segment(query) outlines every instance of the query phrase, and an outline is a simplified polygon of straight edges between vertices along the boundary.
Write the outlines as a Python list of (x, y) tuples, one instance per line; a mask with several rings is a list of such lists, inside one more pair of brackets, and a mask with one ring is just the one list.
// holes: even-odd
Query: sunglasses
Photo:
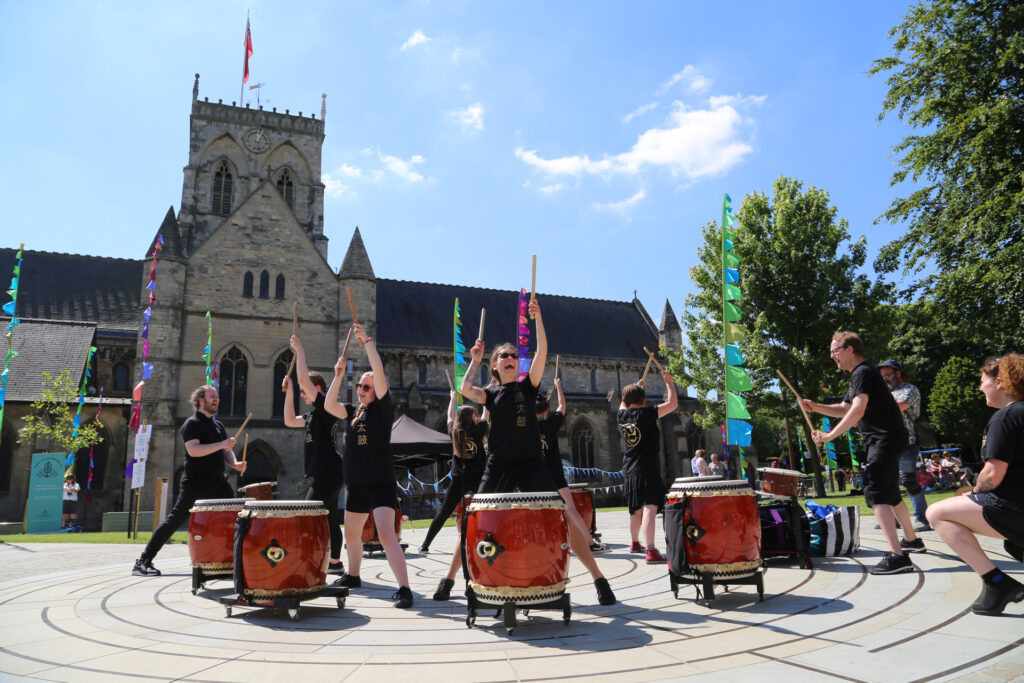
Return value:
[(518, 359), (519, 357), (518, 353), (514, 352), (502, 352), (497, 356), (501, 359)]
[(369, 391), (373, 389), (373, 385), (371, 384), (366, 384), (358, 383), (355, 385), (357, 390), (360, 390)]

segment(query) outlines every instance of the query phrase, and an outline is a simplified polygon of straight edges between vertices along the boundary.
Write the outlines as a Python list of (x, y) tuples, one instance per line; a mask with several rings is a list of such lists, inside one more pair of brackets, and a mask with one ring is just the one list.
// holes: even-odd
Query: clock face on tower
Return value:
[(270, 145), (270, 137), (267, 131), (261, 127), (253, 127), (245, 132), (242, 139), (246, 147), (253, 153), (258, 154), (267, 150)]

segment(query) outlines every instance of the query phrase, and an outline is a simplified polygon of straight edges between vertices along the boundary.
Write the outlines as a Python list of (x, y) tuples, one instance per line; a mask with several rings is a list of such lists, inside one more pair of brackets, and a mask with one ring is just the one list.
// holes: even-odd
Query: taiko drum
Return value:
[[(666, 497), (666, 533), (673, 536), (673, 545), (680, 545), (684, 548), (685, 562), (683, 567), (670, 567), (675, 573), (680, 575), (693, 574), (689, 569), (709, 574), (715, 577), (739, 577), (753, 575), (760, 565), (761, 526), (754, 493), (746, 480), (709, 480), (706, 476), (675, 480)], [(670, 517), (673, 521), (672, 529), (669, 523)], [(682, 508), (681, 518), (677, 513)]]
[(316, 592), (326, 587), (326, 573), (329, 556), (329, 533), (326, 509), (320, 501), (286, 501), (247, 501), (238, 516), (234, 545), (234, 579), (236, 591), (252, 599), (256, 599)]
[(465, 493), (456, 507), (452, 515), (457, 521), (457, 527), (461, 530), (461, 522), (466, 510), (473, 498), (474, 493)]
[(239, 493), (248, 498), (256, 500), (272, 500), (277, 498), (277, 482), (259, 482), (244, 486), (239, 488)]
[(233, 543), (236, 518), (249, 498), (234, 498), (230, 499), (197, 499), (190, 510), (190, 517), (188, 531), (188, 543), (191, 566), (200, 568), (204, 574), (231, 574), (233, 564)]
[(594, 512), (595, 507), (591, 490), (588, 488), (586, 483), (575, 483), (569, 485), (573, 501), (577, 511), (592, 534), (596, 531), (596, 516)]
[[(361, 536), (362, 543), (370, 543), (380, 545), (379, 537), (374, 516), (371, 511), (364, 525)], [(396, 536), (401, 539), (402, 508), (397, 503), (394, 509), (395, 517), (395, 522), (394, 524)]]
[(763, 478), (762, 490), (767, 493), (785, 496), (797, 496), (799, 492), (800, 480), (803, 474), (798, 471), (776, 468), (759, 468), (758, 472), (762, 474)]
[(466, 535), (466, 561), (471, 587), (479, 599), (499, 603), (510, 601), (520, 604), (535, 604), (556, 600), (564, 594), (568, 571), (568, 529), (564, 513), (565, 504), (557, 492), (536, 492), (532, 493), (509, 493), (475, 494), (467, 510)]

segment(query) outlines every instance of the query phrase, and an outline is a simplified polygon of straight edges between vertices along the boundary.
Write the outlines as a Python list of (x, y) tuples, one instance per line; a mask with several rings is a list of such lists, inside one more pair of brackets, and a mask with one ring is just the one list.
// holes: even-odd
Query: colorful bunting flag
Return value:
[(211, 363), (212, 333), (212, 318), (211, 314), (208, 310), (205, 316), (208, 322), (208, 340), (204, 350), (202, 357), (206, 364), (206, 385), (210, 386), (214, 384), (213, 373), (213, 367)]
[(517, 327), (518, 333), (517, 350), (519, 357), (519, 368), (516, 381), (520, 381), (528, 375), (530, 369), (531, 361), (529, 357), (529, 335), (527, 294), (525, 288), (522, 288), (519, 302)]
[(453, 379), (454, 383), (456, 407), (462, 406), (462, 396), (460, 390), (461, 385), (467, 369), (467, 363), (464, 356), (466, 349), (462, 337), (462, 323), (459, 299), (456, 296), (454, 311), (454, 326)]
[[(149, 292), (149, 305), (142, 314), (143, 321), (140, 333), (140, 338), (142, 342), (142, 360), (141, 380), (133, 391), (133, 403), (128, 427), (137, 429), (140, 425), (142, 392), (145, 381), (151, 378), (154, 368), (153, 364), (147, 362), (149, 347), (148, 333), (152, 315), (152, 307), (156, 302), (155, 292), (156, 286), (157, 254), (163, 247), (164, 243), (162, 233), (158, 233), (152, 256), (152, 260), (149, 274), (150, 280), (146, 288)], [(130, 478), (131, 463), (125, 475)]]
[(0, 424), (4, 423), (3, 418), (6, 392), (10, 363), (19, 353), (13, 349), (13, 330), (21, 321), (15, 316), (24, 244), (21, 244), (16, 255), (16, 264), (13, 269), (13, 276), (7, 293), (12, 299), (2, 306), (3, 313), (12, 317), (7, 327), (6, 339), (8, 347), (5, 356), (3, 371), (0, 375)]
[[(73, 426), (72, 437), (78, 437), (82, 408), (85, 402), (85, 398), (88, 382), (91, 376), (90, 366), (94, 355), (97, 350), (96, 346), (90, 346), (87, 357), (85, 368), (80, 386), (77, 411), (75, 416), (72, 421)], [(65, 468), (74, 466), (75, 454), (73, 451), (67, 457), (65, 463)]]
[(746, 339), (746, 332), (738, 322), (742, 317), (742, 310), (733, 302), (741, 300), (741, 294), (739, 269), (740, 259), (734, 251), (736, 232), (732, 229), (736, 222), (732, 215), (731, 198), (726, 194), (723, 203), (722, 236), (722, 272), (723, 336), (725, 351), (725, 390), (726, 420), (723, 426), (723, 440), (728, 445), (735, 445), (739, 447), (740, 463), (744, 476), (749, 476), (746, 459), (742, 449), (751, 445), (752, 425), (746, 421), (751, 419), (745, 399), (735, 392), (753, 389), (748, 371), (741, 367), (746, 362), (738, 342)]

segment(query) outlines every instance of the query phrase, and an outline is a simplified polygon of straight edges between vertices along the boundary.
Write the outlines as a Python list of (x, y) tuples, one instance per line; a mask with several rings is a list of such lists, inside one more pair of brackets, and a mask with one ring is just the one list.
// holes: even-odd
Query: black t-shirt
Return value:
[(992, 491), (997, 497), (1011, 503), (1017, 508), (1024, 511), (1024, 401), (1016, 401), (996, 412), (990, 419), (986, 427), (982, 442), (981, 453), (984, 459), (994, 458), (1008, 463), (1006, 471), (1001, 483)]
[[(180, 433), (184, 442), (188, 442), (198, 439), (200, 445), (221, 442), (228, 438), (223, 424), (212, 417), (207, 417), (204, 413), (197, 411), (194, 415), (186, 419), (181, 428)], [(224, 459), (226, 452), (225, 448), (202, 457), (191, 457), (186, 451), (183, 475), (187, 479), (194, 481), (206, 481), (223, 479), (226, 465)]]
[(306, 476), (342, 476), (342, 466), (341, 457), (336, 448), (336, 435), (339, 419), (325, 410), (325, 396), (317, 390), (312, 410), (305, 415), (304, 463)]
[(394, 420), (394, 413), (390, 391), (384, 397), (375, 399), (364, 409), (352, 404), (344, 404), (348, 415), (343, 465), (345, 481), (349, 485), (395, 483), (394, 465), (391, 444), (391, 431)]
[[(452, 476), (482, 476), (486, 460), (486, 454), (484, 440), (488, 431), (488, 425), (484, 422), (480, 422), (466, 431), (466, 436), (464, 446), (465, 457), (460, 457), (456, 454), (452, 457)], [(450, 421), (447, 425), (447, 433), (452, 436), (454, 428), (454, 423)]]
[(542, 456), (546, 462), (553, 462), (558, 463), (561, 467), (561, 462), (560, 449), (558, 441), (558, 433), (564, 421), (564, 414), (559, 411), (549, 411), (548, 416), (537, 422), (541, 440), (541, 448)]
[(540, 438), (537, 424), (536, 409), (537, 389), (527, 376), (522, 380), (484, 389), (486, 396), (486, 406), (490, 412), (491, 422), (489, 441), (489, 457), (499, 463), (512, 463), (541, 458)]
[(617, 414), (617, 422), (620, 433), (620, 440), (623, 453), (623, 472), (626, 476), (649, 475), (660, 475), (659, 460), (660, 430), (658, 426), (658, 411), (656, 407), (644, 406), (645, 407), (620, 409)]
[(871, 445), (886, 446), (909, 446), (908, 436), (899, 407), (881, 376), (880, 372), (866, 361), (862, 361), (852, 371), (849, 391), (844, 398), (845, 403), (852, 403), (853, 397), (866, 393), (868, 400), (865, 412), (857, 426), (866, 442)]

